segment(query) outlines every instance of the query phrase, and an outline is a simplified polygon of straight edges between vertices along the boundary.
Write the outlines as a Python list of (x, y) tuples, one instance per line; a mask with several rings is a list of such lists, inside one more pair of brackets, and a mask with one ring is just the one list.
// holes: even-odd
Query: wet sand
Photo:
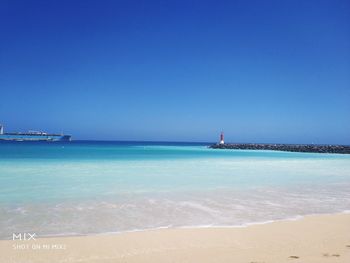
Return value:
[(39, 238), (35, 241), (24, 241), (0, 240), (0, 255), (2, 263), (71, 262), (105, 263), (118, 262), (157, 262), (161, 263), (172, 262), (230, 262), (265, 263), (302, 262), (307, 263), (338, 262), (350, 263), (350, 214), (339, 214), (335, 215), (328, 215), (310, 216), (294, 221), (284, 221), (239, 228), (209, 228), (165, 229), (128, 233), (77, 237)]

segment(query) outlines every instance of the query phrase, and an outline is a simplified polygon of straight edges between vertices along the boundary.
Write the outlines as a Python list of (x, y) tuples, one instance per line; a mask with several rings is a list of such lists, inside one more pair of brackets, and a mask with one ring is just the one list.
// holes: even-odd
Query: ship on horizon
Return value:
[(57, 134), (48, 133), (40, 131), (17, 132), (9, 132), (5, 133), (4, 130), (4, 126), (0, 124), (0, 141), (71, 141), (71, 135)]

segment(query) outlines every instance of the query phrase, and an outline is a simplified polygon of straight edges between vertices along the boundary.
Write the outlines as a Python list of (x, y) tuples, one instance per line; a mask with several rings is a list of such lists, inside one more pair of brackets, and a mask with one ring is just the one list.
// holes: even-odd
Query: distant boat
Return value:
[(0, 124), (0, 140), (9, 141), (71, 141), (71, 135), (57, 134), (50, 134), (45, 132), (37, 131), (30, 131), (22, 133), (23, 132), (13, 132), (5, 133), (4, 130), (4, 126)]

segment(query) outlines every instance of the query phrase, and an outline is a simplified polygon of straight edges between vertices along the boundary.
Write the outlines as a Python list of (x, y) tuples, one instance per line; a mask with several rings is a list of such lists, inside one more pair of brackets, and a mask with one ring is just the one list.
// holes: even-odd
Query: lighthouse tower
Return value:
[(222, 145), (224, 144), (224, 134), (222, 131), (220, 135), (220, 140), (219, 144)]

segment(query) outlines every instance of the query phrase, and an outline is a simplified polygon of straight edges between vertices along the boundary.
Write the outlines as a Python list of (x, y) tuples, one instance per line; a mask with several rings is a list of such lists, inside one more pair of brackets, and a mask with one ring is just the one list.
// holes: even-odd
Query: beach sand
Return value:
[(157, 262), (161, 263), (172, 262), (232, 262), (263, 263), (302, 262), (306, 263), (339, 262), (350, 263), (350, 214), (338, 214), (336, 215), (328, 215), (308, 216), (302, 219), (293, 221), (284, 221), (239, 228), (209, 228), (165, 229), (116, 234), (78, 237), (39, 238), (35, 241), (22, 241), (0, 240), (0, 263), (67, 262), (97, 262), (101, 263), (118, 262)]

